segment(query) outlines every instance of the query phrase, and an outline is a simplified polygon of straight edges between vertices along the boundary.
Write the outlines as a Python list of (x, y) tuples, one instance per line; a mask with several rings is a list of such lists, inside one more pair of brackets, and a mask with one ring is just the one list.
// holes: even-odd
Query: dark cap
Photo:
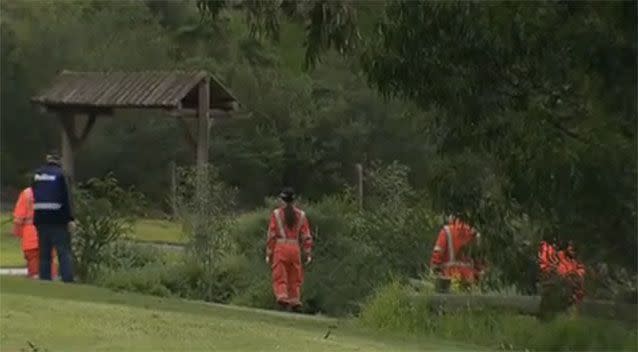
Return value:
[(281, 192), (279, 196), (283, 201), (288, 202), (292, 202), (295, 198), (295, 194), (293, 188), (289, 187), (285, 187)]
[(46, 162), (49, 163), (57, 164), (61, 164), (61, 159), (59, 153), (56, 151), (50, 151), (46, 156)]

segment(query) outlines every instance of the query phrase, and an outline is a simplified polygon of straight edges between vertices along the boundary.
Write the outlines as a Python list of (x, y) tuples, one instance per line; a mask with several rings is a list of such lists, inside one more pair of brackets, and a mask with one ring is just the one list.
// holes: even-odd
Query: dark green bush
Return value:
[[(357, 312), (363, 299), (372, 293), (374, 288), (386, 282), (393, 276), (405, 277), (416, 276), (427, 261), (433, 240), (436, 234), (437, 218), (424, 203), (420, 204), (407, 182), (405, 169), (396, 163), (388, 167), (376, 166), (368, 174), (366, 210), (360, 211), (356, 202), (349, 191), (342, 195), (327, 197), (318, 202), (308, 204), (300, 201), (298, 205), (306, 211), (314, 238), (313, 262), (305, 268), (305, 280), (302, 290), (305, 311), (311, 313), (324, 313), (334, 315), (342, 315)], [(266, 233), (271, 209), (261, 209), (240, 216), (230, 229), (230, 236), (236, 244), (238, 252), (246, 254), (250, 260), (249, 276), (254, 278), (247, 289), (250, 294), (242, 294), (235, 302), (267, 308), (273, 305), (272, 289), (265, 282), (270, 280), (270, 270), (264, 262)], [(258, 302), (248, 302), (250, 297), (254, 297)], [(267, 290), (267, 295), (256, 292), (260, 290)]]
[(96, 280), (96, 284), (118, 291), (126, 291), (159, 296), (169, 296), (173, 294), (164, 284), (164, 278), (168, 272), (166, 267), (162, 265), (149, 265), (144, 267), (127, 269), (111, 270), (103, 270)]
[(262, 261), (265, 257), (265, 252), (266, 230), (268, 226), (270, 213), (269, 209), (258, 209), (242, 215), (237, 218), (230, 230), (230, 236), (237, 246), (237, 251), (244, 254), (250, 258), (258, 258)]
[[(114, 266), (102, 269), (95, 283), (115, 290), (128, 291), (163, 296), (173, 296), (222, 303), (227, 303), (234, 297), (245, 291), (249, 284), (249, 278), (245, 275), (248, 271), (245, 257), (232, 255), (224, 257), (212, 270), (205, 270), (200, 263), (193, 260), (185, 260), (179, 263), (168, 263), (163, 260), (149, 261), (143, 266)], [(127, 259), (120, 261), (126, 263), (134, 263), (135, 259)]]
[[(258, 270), (254, 272), (250, 272), (250, 284), (237, 294), (231, 301), (232, 304), (267, 309), (277, 309), (277, 304), (273, 298), (271, 276), (270, 270), (264, 266), (262, 270)], [(260, 268), (261, 266), (257, 263), (252, 263), (250, 268)]]
[(108, 261), (106, 248), (117, 241), (126, 234), (130, 232), (138, 204), (143, 203), (143, 197), (132, 189), (126, 190), (120, 187), (116, 179), (111, 174), (102, 179), (92, 179), (78, 187), (74, 193), (77, 225), (77, 231), (73, 235), (73, 249), (76, 272), (80, 279), (86, 281), (91, 281), (102, 265)]
[(246, 275), (249, 271), (248, 262), (246, 258), (240, 255), (228, 255), (223, 257), (217, 261), (211, 270), (204, 270), (202, 279), (199, 283), (198, 288), (199, 299), (221, 303), (228, 303), (235, 296), (247, 288), (250, 284), (250, 276)]
[(233, 208), (236, 190), (223, 183), (219, 178), (217, 169), (209, 165), (205, 170), (201, 170), (196, 167), (179, 168), (177, 178), (176, 201), (178, 212), (184, 228), (184, 232), (188, 240), (187, 247), (188, 252), (202, 263), (206, 269), (216, 264), (217, 260), (232, 249), (233, 244), (227, 235), (228, 229), (234, 220), (231, 212)]
[[(305, 309), (309, 312), (322, 312), (338, 314), (356, 309), (358, 299), (368, 294), (369, 282), (375, 281), (370, 274), (373, 270), (371, 251), (366, 245), (352, 238), (352, 217), (356, 211), (350, 202), (345, 199), (335, 197), (326, 199), (316, 204), (301, 205), (307, 213), (315, 241), (313, 253), (314, 262), (305, 268), (305, 282), (302, 288), (302, 297), (305, 303)], [(268, 265), (264, 262), (266, 233), (270, 210), (259, 210), (240, 217), (230, 231), (231, 236), (237, 243), (238, 250), (250, 257), (248, 277), (253, 278), (246, 292), (237, 297), (236, 302), (268, 309), (273, 306), (274, 300), (270, 283), (271, 274)], [(257, 301), (252, 303), (249, 297), (254, 297)]]
[(314, 260), (306, 269), (303, 290), (303, 298), (308, 312), (320, 312), (328, 314), (341, 314), (356, 311), (359, 299), (368, 293), (370, 282), (378, 280), (373, 277), (374, 266), (373, 250), (369, 245), (354, 238), (354, 226), (356, 215), (355, 204), (345, 197), (332, 197), (315, 204), (309, 205), (305, 208), (309, 218), (315, 238), (315, 247), (313, 251)]
[(150, 245), (138, 243), (134, 243), (125, 241), (119, 241), (105, 248), (104, 249), (103, 260), (102, 265), (107, 268), (112, 269), (130, 269), (141, 268), (153, 264), (162, 264), (166, 262), (165, 253), (159, 249)]

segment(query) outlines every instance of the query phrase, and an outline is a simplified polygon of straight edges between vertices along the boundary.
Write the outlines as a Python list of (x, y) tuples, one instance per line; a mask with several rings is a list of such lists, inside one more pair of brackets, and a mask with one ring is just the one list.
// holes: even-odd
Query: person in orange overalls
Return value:
[(541, 241), (538, 254), (538, 260), (540, 272), (540, 278), (541, 282), (546, 282), (551, 280), (552, 276), (556, 275), (564, 280), (564, 282), (568, 285), (571, 292), (568, 303), (571, 305), (581, 303), (585, 295), (584, 286), (584, 281), (586, 273), (585, 265), (576, 258), (576, 254), (572, 243), (568, 242), (564, 249), (557, 249), (558, 246), (545, 241)]
[(469, 245), (480, 238), (480, 234), (475, 229), (459, 219), (460, 218), (451, 215), (448, 219), (448, 224), (443, 227), (439, 233), (432, 255), (430, 265), (434, 273), (438, 274), (444, 277), (460, 279), (466, 283), (473, 284), (477, 282), (481, 273), (481, 269), (477, 262), (465, 254), (464, 251)]
[(308, 221), (304, 211), (294, 206), (294, 191), (290, 188), (286, 188), (281, 192), (280, 197), (284, 205), (274, 210), (271, 215), (266, 246), (266, 261), (272, 268), (272, 282), (274, 294), (278, 303), (282, 309), (290, 309), (297, 312), (301, 307), (300, 291), (303, 280), (303, 269), (301, 261), (301, 247), (305, 254), (305, 263), (309, 264), (312, 260), (311, 253), (313, 242)]
[[(34, 207), (34, 201), (32, 189), (28, 187), (21, 192), (18, 199), (14, 210), (13, 227), (13, 234), (22, 239), (22, 248), (27, 265), (27, 276), (31, 278), (38, 278), (39, 274), (39, 249), (37, 228), (33, 225)], [(52, 264), (52, 277), (57, 276), (57, 270), (56, 266)], [(56, 256), (54, 254), (52, 258)]]

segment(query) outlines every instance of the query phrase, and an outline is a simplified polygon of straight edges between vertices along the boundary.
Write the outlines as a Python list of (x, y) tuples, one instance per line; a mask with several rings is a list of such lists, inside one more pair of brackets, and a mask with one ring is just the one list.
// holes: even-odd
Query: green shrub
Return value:
[(232, 223), (233, 218), (231, 214), (235, 200), (236, 190), (229, 187), (220, 181), (218, 171), (214, 167), (210, 166), (204, 170), (194, 167), (178, 169), (176, 201), (180, 217), (182, 221), (185, 234), (188, 240), (187, 250), (203, 264), (205, 269), (209, 269), (219, 257), (233, 249), (233, 244), (228, 235), (228, 230)]
[(96, 284), (118, 291), (123, 291), (134, 292), (159, 296), (163, 297), (172, 295), (172, 292), (164, 285), (162, 276), (166, 275), (166, 267), (159, 265), (150, 265), (141, 268), (110, 270), (103, 270), (96, 280)]
[(638, 275), (632, 274), (625, 269), (614, 265), (609, 265), (605, 263), (597, 263), (596, 265), (592, 265), (587, 269), (585, 284), (585, 291), (589, 297), (595, 297), (598, 299), (622, 301), (631, 304), (638, 304)]
[(263, 259), (265, 256), (265, 251), (266, 233), (269, 222), (270, 210), (265, 209), (258, 209), (242, 215), (237, 218), (229, 230), (231, 239), (236, 243), (238, 252), (245, 254), (249, 258), (258, 258)]
[(607, 321), (588, 319), (572, 319), (564, 316), (545, 325), (537, 322), (536, 330), (540, 333), (534, 334), (530, 334), (529, 341), (530, 348), (537, 350), (569, 350), (573, 351), (612, 350), (616, 351), (625, 350), (636, 350), (638, 347), (636, 344), (636, 335), (635, 326), (633, 333), (619, 324)]
[[(373, 249), (352, 237), (353, 218), (356, 211), (349, 199), (344, 197), (331, 197), (314, 204), (301, 205), (308, 215), (315, 242), (313, 253), (314, 262), (305, 268), (304, 283), (302, 290), (302, 295), (306, 312), (322, 312), (330, 314), (341, 314), (357, 310), (359, 300), (369, 294), (372, 285), (376, 282)], [(266, 233), (270, 210), (263, 209), (240, 216), (230, 230), (230, 235), (237, 243), (238, 252), (244, 253), (250, 258), (247, 276), (252, 278), (246, 293), (241, 294), (236, 301), (247, 305), (268, 308), (273, 306), (274, 299), (270, 282), (271, 274), (268, 265), (264, 262)], [(257, 302), (246, 302), (250, 297), (254, 297)]]
[(75, 270), (80, 279), (86, 281), (92, 281), (94, 275), (107, 260), (105, 248), (114, 243), (130, 231), (133, 223), (133, 216), (137, 209), (136, 204), (143, 203), (143, 197), (132, 189), (125, 190), (119, 186), (117, 180), (109, 175), (102, 179), (92, 179), (78, 187), (74, 195), (76, 206), (76, 218), (78, 225), (76, 233), (72, 236)]
[[(396, 164), (387, 167), (377, 166), (371, 168), (367, 178), (367, 192), (366, 211), (361, 212), (350, 193), (325, 198), (318, 202), (306, 204), (300, 201), (300, 207), (306, 211), (314, 238), (313, 262), (305, 268), (305, 281), (301, 291), (305, 311), (309, 313), (323, 313), (331, 315), (341, 315), (355, 313), (360, 309), (361, 301), (372, 293), (374, 288), (387, 282), (392, 276), (403, 277), (417, 276), (427, 259), (436, 231), (436, 217), (426, 206), (418, 203), (407, 183), (405, 169)], [(244, 294), (237, 300), (252, 306), (271, 307), (274, 300), (270, 286), (264, 284), (264, 280), (270, 280), (269, 268), (264, 262), (266, 233), (271, 209), (267, 208), (241, 215), (228, 230), (238, 252), (246, 254), (250, 260), (248, 276), (255, 278), (248, 289), (249, 293), (266, 289), (271, 299), (265, 300), (266, 294), (252, 294), (259, 302), (246, 302), (250, 295)]]
[(475, 309), (442, 315), (437, 314), (429, 309), (427, 302), (428, 298), (427, 293), (414, 297), (412, 291), (396, 281), (379, 290), (365, 305), (360, 315), (360, 322), (365, 326), (381, 330), (416, 335), (423, 335), (478, 344), (500, 349), (511, 350), (556, 351), (607, 350), (636, 350), (636, 331), (615, 322), (562, 316), (548, 323), (544, 323), (533, 317), (489, 310)]
[(232, 304), (265, 309), (276, 309), (277, 305), (274, 299), (272, 291), (272, 284), (270, 271), (265, 268), (260, 273), (252, 276), (250, 285), (236, 295), (231, 301)]
[[(120, 291), (128, 291), (154, 295), (165, 296), (169, 295), (192, 299), (223, 303), (227, 303), (234, 297), (245, 291), (250, 283), (250, 278), (245, 275), (249, 271), (247, 261), (243, 256), (230, 255), (222, 258), (211, 270), (206, 270), (197, 260), (185, 260), (180, 263), (167, 263), (162, 260), (148, 262), (143, 266), (112, 266), (101, 270), (95, 284)], [(127, 262), (132, 263), (132, 259)]]
[[(412, 319), (419, 314), (412, 310), (416, 309), (411, 303), (409, 299), (407, 288), (395, 280), (386, 286), (380, 289), (368, 303), (364, 305), (364, 309), (360, 315), (360, 322), (366, 326), (375, 328), (384, 331), (417, 332), (419, 322)], [(429, 321), (429, 316), (428, 312), (418, 312), (426, 314), (421, 318), (425, 321)]]
[(104, 249), (103, 260), (102, 265), (107, 268), (112, 269), (125, 269), (140, 268), (152, 264), (162, 264), (166, 262), (166, 253), (159, 249), (150, 245), (136, 243), (132, 243), (124, 241), (119, 241), (105, 248)]
[(248, 260), (243, 256), (239, 255), (228, 255), (223, 257), (213, 265), (212, 270), (204, 270), (203, 277), (199, 286), (200, 294), (199, 298), (208, 301), (222, 303), (228, 303), (235, 296), (247, 288), (250, 284), (249, 276), (245, 274), (249, 272)]

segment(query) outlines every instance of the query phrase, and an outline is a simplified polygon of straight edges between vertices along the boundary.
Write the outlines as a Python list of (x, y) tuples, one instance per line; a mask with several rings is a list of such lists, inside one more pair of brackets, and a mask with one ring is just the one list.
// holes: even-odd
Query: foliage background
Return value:
[[(368, 270), (377, 265), (409, 276), (419, 272), (427, 260), (440, 215), (452, 211), (462, 212), (486, 237), (494, 282), (516, 284), (522, 291), (534, 291), (532, 264), (540, 238), (573, 239), (596, 277), (599, 263), (609, 272), (636, 272), (636, 87), (636, 2), (551, 2), (520, 3), (503, 6), (499, 3), (386, 1), (382, 3), (263, 1), (257, 6), (229, 6), (230, 2), (177, 1), (61, 2), (4, 1), (1, 5), (1, 173), (4, 200), (9, 200), (24, 183), (23, 175), (40, 163), (44, 152), (60, 143), (54, 119), (39, 113), (28, 101), (62, 69), (93, 70), (207, 69), (220, 77), (252, 112), (252, 117), (214, 126), (211, 138), (211, 157), (221, 182), (238, 191), (234, 211), (254, 220), (253, 247), (244, 247), (246, 260), (252, 261), (259, 238), (256, 210), (285, 183), (294, 186), (309, 204), (318, 204), (319, 250), (328, 260), (352, 260), (352, 269)], [(125, 112), (112, 119), (100, 119), (90, 139), (78, 155), (76, 168), (80, 182), (112, 173), (124, 188), (132, 186), (144, 194), (152, 211), (168, 211), (169, 162), (190, 165), (194, 160), (174, 119), (151, 113)], [(350, 199), (330, 206), (355, 184), (355, 167), (359, 162), (366, 168), (366, 213), (357, 215)], [(322, 289), (320, 283), (309, 282), (309, 292)], [(330, 248), (331, 235), (345, 240)], [(377, 279), (357, 284), (365, 291)], [(385, 177), (373, 177), (380, 170), (393, 170)], [(404, 259), (388, 254), (402, 251), (409, 253)], [(380, 178), (389, 184), (377, 188)]]

